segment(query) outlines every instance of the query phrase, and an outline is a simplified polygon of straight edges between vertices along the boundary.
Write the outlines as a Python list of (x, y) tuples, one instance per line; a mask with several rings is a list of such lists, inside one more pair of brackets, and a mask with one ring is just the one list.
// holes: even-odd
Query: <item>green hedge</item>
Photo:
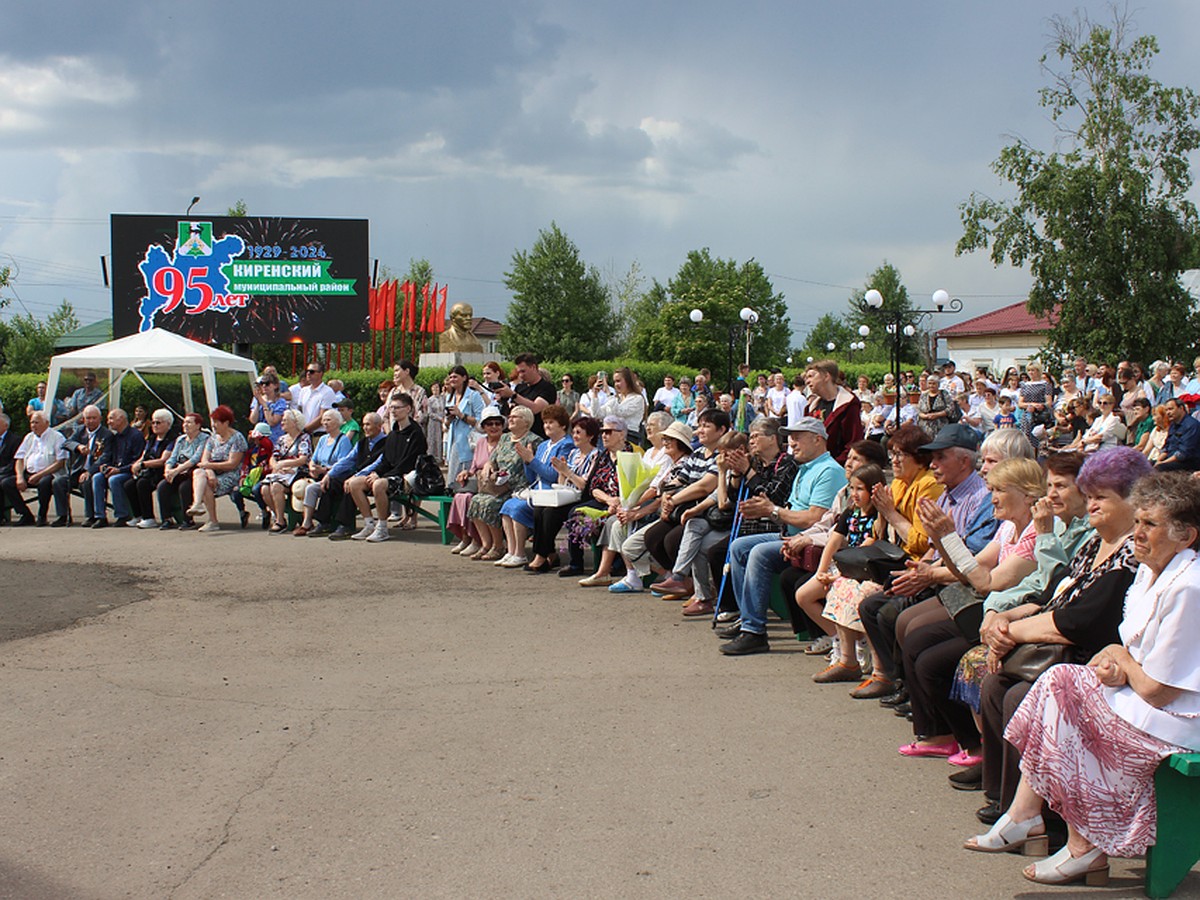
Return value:
[[(676, 377), (696, 374), (691, 368), (674, 364), (627, 359), (570, 362), (550, 362), (543, 365), (556, 387), (564, 373), (571, 375), (577, 390), (584, 390), (589, 376), (602, 369), (610, 374), (616, 368), (627, 366), (643, 379), (648, 393), (651, 397), (668, 374)], [(27, 432), (28, 426), (24, 412), (27, 401), (36, 394), (36, 386), (45, 374), (0, 374), (0, 401), (12, 420), (12, 427), (18, 434)], [(391, 378), (391, 369), (346, 372), (330, 371), (326, 378), (343, 380), (345, 393), (354, 401), (356, 417), (379, 406), (378, 384)], [(226, 373), (217, 375), (218, 394), (222, 402), (230, 405), (238, 416), (239, 428), (249, 426), (246, 417), (251, 397), (247, 378), (242, 374)], [(122, 385), (122, 406), (129, 411), (140, 404), (152, 410), (162, 404), (136, 377), (127, 376)], [(147, 375), (147, 385), (174, 409), (183, 410), (181, 381), (177, 375)], [(884, 363), (848, 363), (839, 361), (852, 388), (860, 374), (865, 374), (873, 384), (879, 384), (890, 367)], [(448, 367), (428, 367), (420, 370), (417, 382), (427, 389), (435, 381), (445, 379)], [(193, 399), (199, 407), (204, 403), (203, 385), (199, 376), (192, 376)], [(64, 400), (77, 386), (69, 372), (59, 388), (59, 397)], [(789, 382), (794, 374), (803, 370), (802, 365), (783, 368)], [(478, 379), (482, 374), (482, 365), (468, 365), (467, 371)], [(725, 378), (724, 366), (713, 367), (714, 378), (719, 382)], [(920, 365), (906, 364), (901, 368), (919, 371)], [(512, 363), (500, 361), (506, 371), (511, 371)], [(284, 369), (284, 380), (295, 383)], [(752, 370), (752, 380), (759, 370)]]

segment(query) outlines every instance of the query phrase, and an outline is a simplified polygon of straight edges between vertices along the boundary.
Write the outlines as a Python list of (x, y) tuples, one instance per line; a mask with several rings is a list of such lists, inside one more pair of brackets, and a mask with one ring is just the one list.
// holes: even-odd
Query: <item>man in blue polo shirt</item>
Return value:
[(734, 638), (719, 648), (724, 655), (744, 655), (770, 651), (766, 631), (766, 617), (774, 576), (791, 564), (783, 555), (783, 534), (795, 534), (817, 522), (832, 505), (836, 494), (847, 482), (844, 469), (827, 451), (828, 433), (820, 420), (813, 417), (803, 417), (778, 431), (787, 434), (789, 450), (799, 465), (786, 508), (777, 506), (764, 495), (743, 501), (740, 507), (741, 514), (748, 518), (769, 517), (780, 524), (780, 532), (749, 535), (736, 539), (730, 546), (730, 580), (740, 612), (739, 633), (722, 635)]
[(1195, 471), (1200, 468), (1200, 423), (1188, 415), (1186, 405), (1179, 398), (1172, 398), (1166, 401), (1166, 414), (1171, 424), (1156, 469), (1163, 471)]

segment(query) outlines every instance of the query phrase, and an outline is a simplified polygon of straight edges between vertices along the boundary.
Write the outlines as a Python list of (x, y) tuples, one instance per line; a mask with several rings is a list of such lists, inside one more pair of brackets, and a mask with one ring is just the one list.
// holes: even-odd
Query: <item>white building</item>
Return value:
[(1011, 366), (1022, 368), (1037, 355), (1044, 344), (1044, 335), (1049, 326), (1047, 318), (1034, 316), (1027, 311), (1024, 300), (948, 327), (937, 332), (937, 339), (945, 341), (946, 356), (954, 361), (959, 371), (970, 373), (977, 367), (986, 367), (994, 376), (998, 376)]

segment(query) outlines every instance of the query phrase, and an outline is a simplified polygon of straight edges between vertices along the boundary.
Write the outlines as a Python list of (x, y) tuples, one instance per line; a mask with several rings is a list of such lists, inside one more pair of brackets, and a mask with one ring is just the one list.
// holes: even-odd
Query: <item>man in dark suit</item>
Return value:
[(15, 455), (22, 441), (10, 428), (10, 418), (0, 411), (0, 488), (9, 507), (18, 513), (19, 517), (15, 524), (19, 526), (33, 525), (35, 521), (24, 501), (18, 488), (15, 464)]
[(99, 528), (107, 527), (109, 523), (106, 514), (107, 495), (111, 486), (113, 508), (117, 526), (126, 525), (131, 517), (128, 499), (121, 484), (131, 478), (131, 468), (134, 462), (140, 458), (145, 448), (145, 440), (141, 431), (132, 427), (125, 411), (119, 408), (115, 408), (108, 413), (108, 428), (113, 434), (110, 442), (111, 458), (109, 464), (101, 466), (91, 477), (90, 490), (93, 496), (93, 506), (96, 520), (93, 527)]
[(102, 424), (102, 412), (96, 405), (89, 405), (83, 410), (82, 422), (64, 443), (69, 455), (68, 470), (63, 474), (56, 476), (53, 491), (57, 518), (51, 527), (62, 527), (69, 523), (69, 495), (74, 488), (83, 492), (85, 507), (85, 527), (92, 527), (97, 522), (93, 493), (89, 488), (92, 476), (104, 466), (111, 465), (112, 453), (111, 431)]

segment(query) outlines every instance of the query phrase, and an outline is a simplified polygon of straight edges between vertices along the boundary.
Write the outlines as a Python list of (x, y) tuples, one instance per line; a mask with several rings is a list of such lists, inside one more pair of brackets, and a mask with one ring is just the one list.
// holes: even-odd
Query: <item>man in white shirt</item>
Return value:
[(306, 383), (294, 392), (298, 408), (303, 413), (306, 424), (304, 430), (311, 434), (323, 433), (322, 418), (325, 411), (332, 409), (335, 401), (335, 393), (328, 385), (323, 383), (324, 367), (320, 361), (314, 360), (305, 367)]
[(679, 389), (675, 387), (675, 382), (672, 375), (665, 375), (663, 384), (656, 392), (653, 398), (654, 411), (670, 411), (674, 402), (680, 395)]
[(947, 361), (943, 367), (943, 374), (939, 382), (939, 387), (943, 390), (948, 392), (952, 398), (955, 398), (961, 393), (965, 392), (966, 388), (961, 377), (956, 374), (956, 364), (952, 361)]
[[(55, 473), (64, 468), (68, 459), (68, 452), (64, 445), (66, 439), (62, 433), (49, 428), (46, 412), (35, 411), (30, 418), (31, 432), (26, 435), (15, 455), (16, 488), (22, 492), (30, 488), (36, 488), (38, 499), (37, 526), (47, 525), (47, 513)], [(27, 505), (23, 514), (28, 515)]]
[(804, 392), (805, 383), (803, 373), (798, 373), (793, 379), (791, 391), (788, 393), (786, 402), (787, 422), (792, 423), (797, 422), (806, 416), (808, 399)]

